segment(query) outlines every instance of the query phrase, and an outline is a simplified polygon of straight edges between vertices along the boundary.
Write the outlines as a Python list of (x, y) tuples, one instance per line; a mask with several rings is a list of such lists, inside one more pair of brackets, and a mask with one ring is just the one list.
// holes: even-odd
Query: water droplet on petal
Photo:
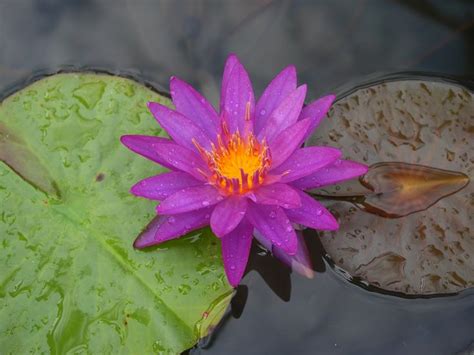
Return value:
[(175, 223), (176, 220), (175, 219), (173, 216), (170, 216), (168, 219), (168, 223), (172, 224)]
[(269, 213), (269, 217), (273, 219), (274, 218), (276, 218), (276, 213), (273, 211)]
[(205, 200), (203, 202), (202, 200), (202, 205), (205, 206), (209, 206), (210, 202), (209, 204), (209, 201)]
[(266, 110), (264, 109), (263, 108), (260, 112), (260, 115), (265, 115), (266, 114)]

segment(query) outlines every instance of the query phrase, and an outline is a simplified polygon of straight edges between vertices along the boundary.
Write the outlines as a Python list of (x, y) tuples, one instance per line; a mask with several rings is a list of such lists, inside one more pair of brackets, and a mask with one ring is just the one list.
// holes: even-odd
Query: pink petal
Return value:
[(264, 126), (268, 118), (272, 113), (286, 97), (295, 90), (297, 81), (296, 76), (296, 70), (294, 66), (288, 66), (279, 73), (269, 84), (258, 101), (256, 106), (255, 121), (255, 132), (258, 134)]
[(230, 54), (226, 60), (221, 87), (220, 108), (220, 112), (223, 112), (224, 102), (226, 101), (225, 97), (226, 95), (227, 86), (229, 82), (231, 73), (236, 63), (240, 62), (235, 54)]
[(300, 147), (307, 132), (307, 131), (311, 124), (311, 119), (305, 119), (299, 121), (293, 125), (287, 128), (283, 131), (274, 139), (270, 145), (270, 150), (272, 158), (272, 163), (271, 168), (274, 169), (287, 160), (288, 158), (296, 149)]
[(122, 143), (128, 148), (136, 153), (141, 155), (163, 166), (173, 170), (180, 170), (190, 174), (199, 180), (205, 180), (203, 174), (208, 173), (208, 167), (199, 155), (192, 151), (178, 145), (171, 140), (160, 137), (137, 135), (125, 135), (120, 138)]
[(319, 230), (337, 230), (339, 226), (337, 221), (334, 217), (322, 204), (306, 194), (306, 193), (299, 191), (299, 193), (302, 203), (301, 208), (291, 209), (286, 211), (288, 218), (294, 223), (302, 224), (302, 225)]
[(278, 183), (273, 183), (275, 184), (261, 186), (254, 192), (255, 202), (259, 204), (270, 205), (275, 205), (280, 206), (286, 208), (296, 208), (301, 206), (301, 201), (298, 194), (298, 191), (286, 184)]
[(154, 146), (157, 144), (175, 144), (170, 140), (165, 138), (152, 136), (136, 135), (125, 135), (120, 138), (122, 144), (134, 152), (143, 156), (148, 159), (153, 161), (163, 166), (168, 168), (173, 169), (173, 166), (162, 156), (155, 151)]
[(299, 119), (312, 118), (312, 124), (308, 131), (308, 132), (304, 140), (318, 127), (320, 123), (325, 117), (336, 97), (335, 95), (328, 95), (321, 98), (311, 103), (304, 108), (303, 109), (300, 115)]
[(208, 185), (204, 185), (200, 186), (192, 187), (180, 190), (167, 198), (157, 206), (157, 214), (172, 215), (187, 212), (211, 206), (221, 201), (223, 198), (215, 187)]
[(307, 89), (306, 85), (302, 85), (295, 90), (283, 100), (268, 118), (264, 126), (257, 136), (261, 140), (265, 139), (270, 143), (286, 128), (294, 124), (298, 120), (305, 98)]
[(328, 185), (334, 184), (339, 182), (357, 177), (363, 175), (367, 172), (368, 168), (366, 165), (348, 160), (337, 160), (337, 161), (319, 170), (312, 174), (292, 182), (291, 185), (299, 188), (300, 189), (313, 189)]
[(196, 179), (187, 173), (181, 172), (170, 172), (150, 177), (140, 181), (131, 188), (131, 193), (137, 196), (155, 200), (162, 200), (176, 192), (185, 188), (196, 186), (203, 185), (203, 182)]
[(215, 208), (211, 216), (210, 224), (212, 230), (218, 237), (222, 237), (233, 231), (242, 220), (247, 209), (247, 198), (240, 196), (231, 196), (218, 203)]
[(193, 142), (194, 139), (203, 147), (210, 150), (210, 139), (201, 129), (188, 118), (179, 113), (164, 106), (158, 103), (149, 102), (148, 107), (161, 126), (177, 144), (192, 150), (196, 150), (196, 147)]
[(215, 110), (209, 102), (189, 84), (173, 76), (170, 81), (170, 86), (173, 103), (177, 111), (191, 120), (206, 133), (209, 139), (214, 140), (219, 131), (220, 125), (220, 120)]
[(169, 240), (178, 238), (195, 229), (201, 228), (209, 224), (209, 220), (212, 207), (198, 210), (173, 216), (159, 216), (155, 217), (140, 235), (136, 239), (133, 246), (139, 249), (162, 243)]
[(247, 263), (251, 247), (253, 227), (245, 218), (234, 230), (222, 238), (222, 257), (226, 274), (231, 286), (236, 287), (239, 283), (244, 273)]
[(301, 231), (295, 231), (297, 236), (298, 244), (297, 251), (295, 255), (289, 255), (276, 246), (272, 246), (258, 231), (254, 231), (254, 237), (267, 249), (272, 252), (273, 255), (282, 262), (289, 266), (292, 270), (310, 279), (314, 277), (314, 272), (312, 262), (305, 242)]
[(341, 151), (335, 148), (327, 147), (320, 147), (312, 146), (296, 150), (286, 161), (275, 169), (271, 170), (271, 174), (282, 174), (281, 181), (284, 182), (290, 182), (311, 174), (328, 165), (334, 162), (341, 157)]
[(234, 132), (238, 130), (242, 133), (245, 133), (253, 129), (253, 125), (255, 102), (252, 85), (248, 74), (241, 63), (237, 60), (234, 64), (226, 82), (225, 89), (223, 85), (223, 95), (221, 98), (221, 114), (228, 125), (230, 132)]
[(259, 232), (274, 245), (280, 248), (288, 254), (293, 255), (297, 252), (297, 241), (295, 232), (283, 209), (277, 206), (271, 205), (258, 205), (250, 201), (249, 204), (246, 217)]

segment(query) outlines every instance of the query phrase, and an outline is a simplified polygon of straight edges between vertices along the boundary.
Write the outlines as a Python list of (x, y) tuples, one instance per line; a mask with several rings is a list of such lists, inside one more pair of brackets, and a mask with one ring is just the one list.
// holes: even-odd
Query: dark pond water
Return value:
[[(283, 67), (290, 63), (297, 65), (300, 82), (309, 84), (309, 99), (343, 86), (345, 91), (388, 72), (407, 71), (427, 71), (451, 75), (472, 90), (474, 74), (474, 2), (466, 0), (418, 0), (380, 1), (376, 0), (316, 1), (141, 1), (121, 0), (109, 1), (39, 0), (35, 1), (4, 1), (0, 3), (0, 88), (5, 89), (43, 68), (52, 69), (66, 65), (100, 67), (110, 71), (129, 70), (166, 88), (169, 75), (178, 75), (193, 83), (213, 101), (217, 102), (223, 61), (229, 52), (237, 52), (250, 72), (257, 92)], [(316, 271), (314, 278), (310, 280), (293, 273), (258, 246), (254, 244), (249, 270), (235, 296), (232, 309), (214, 334), (200, 343), (193, 353), (304, 354), (472, 354), (474, 350), (474, 293), (472, 289), (446, 297), (406, 298), (350, 283), (324, 259), (323, 245), (313, 233), (307, 231), (305, 236)]]

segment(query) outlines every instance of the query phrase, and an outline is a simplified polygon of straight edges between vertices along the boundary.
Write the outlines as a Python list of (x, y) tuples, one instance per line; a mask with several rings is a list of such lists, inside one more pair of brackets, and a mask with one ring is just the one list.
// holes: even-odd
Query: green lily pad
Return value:
[(28, 86), (4, 100), (0, 107), (0, 320), (0, 343), (3, 354), (49, 353), (176, 353), (191, 347), (214, 326), (224, 312), (233, 292), (224, 275), (219, 244), (207, 228), (145, 252), (132, 249), (133, 240), (154, 216), (154, 202), (132, 197), (128, 191), (133, 182), (164, 171), (161, 167), (128, 151), (118, 142), (122, 134), (164, 135), (146, 107), (146, 102), (151, 100), (171, 105), (168, 99), (134, 81), (114, 76), (89, 73), (66, 73), (47, 77)]

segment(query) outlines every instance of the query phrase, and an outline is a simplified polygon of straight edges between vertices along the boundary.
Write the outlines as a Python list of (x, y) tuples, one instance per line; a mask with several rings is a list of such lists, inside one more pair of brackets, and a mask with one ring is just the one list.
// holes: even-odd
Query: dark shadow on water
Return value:
[(282, 263), (271, 255), (270, 253), (263, 252), (261, 247), (254, 242), (251, 250), (247, 268), (247, 272), (254, 270), (259, 274), (266, 284), (281, 300), (286, 302), (290, 301), (291, 295), (291, 276), (290, 278), (291, 271), (290, 267)]

